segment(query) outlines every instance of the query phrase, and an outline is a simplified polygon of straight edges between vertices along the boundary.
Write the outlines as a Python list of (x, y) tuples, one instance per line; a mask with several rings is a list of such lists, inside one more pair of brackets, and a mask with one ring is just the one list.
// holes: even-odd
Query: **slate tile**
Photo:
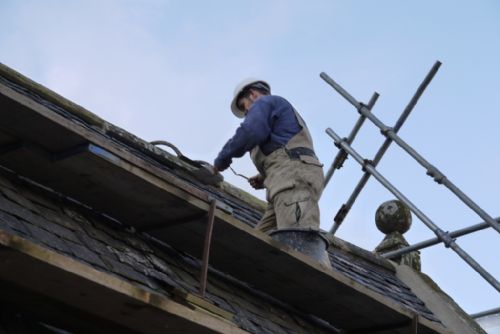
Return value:
[(25, 225), (30, 232), (32, 239), (49, 247), (50, 248), (57, 250), (66, 254), (72, 254), (71, 250), (68, 247), (65, 241), (59, 238), (53, 234), (48, 231), (37, 226), (29, 223), (25, 224)]
[(66, 228), (73, 231), (77, 231), (81, 230), (81, 229), (80, 225), (73, 220), (69, 219), (65, 216), (59, 211), (55, 211), (51, 209), (44, 207), (38, 206), (38, 210), (41, 217), (42, 217), (48, 221)]
[(191, 273), (182, 270), (178, 270), (177, 273), (178, 279), (179, 277), (178, 282), (185, 290), (192, 292), (197, 292), (199, 287), (199, 276), (194, 277)]
[(6, 198), (31, 211), (35, 213), (38, 213), (38, 208), (29, 200), (20, 193), (9, 188), (0, 188), (0, 190)]
[(161, 272), (162, 272), (170, 276), (174, 274), (173, 273), (168, 263), (159, 257), (154, 254), (146, 254), (147, 258), (153, 266), (155, 268)]
[(152, 253), (154, 252), (150, 246), (145, 242), (141, 240), (136, 236), (124, 236), (123, 239), (126, 243), (129, 246), (135, 249), (144, 253)]
[(0, 224), (12, 230), (15, 234), (19, 234), (22, 236), (30, 236), (31, 234), (30, 232), (23, 221), (0, 210)]
[(115, 260), (106, 258), (105, 260), (107, 264), (111, 271), (122, 276), (127, 277), (129, 274), (132, 275), (131, 272), (135, 271), (128, 265)]
[(80, 224), (89, 224), (89, 220), (83, 215), (76, 211), (67, 207), (63, 207), (63, 210), (64, 214), (72, 220)]
[(79, 231), (74, 231), (74, 235), (77, 240), (76, 244), (77, 243), (78, 243), (86, 247), (90, 250), (98, 254), (103, 254), (108, 253), (107, 249), (105, 244), (97, 240), (90, 237), (86, 232), (82, 230), (77, 230)]
[(123, 242), (119, 241), (119, 240), (112, 237), (110, 235), (103, 231), (99, 229), (92, 226), (85, 228), (85, 232), (90, 236), (88, 237), (98, 240), (103, 243), (108, 247), (113, 249), (122, 250), (126, 247)]
[(145, 275), (137, 271), (132, 267), (126, 264), (117, 261), (106, 259), (106, 263), (112, 272), (127, 279), (127, 280), (136, 282), (144, 286), (152, 287), (153, 285), (155, 290), (159, 289), (159, 285), (152, 280), (151, 280)]
[(24, 196), (34, 204), (36, 205), (38, 209), (42, 208), (44, 209), (51, 210), (56, 212), (60, 212), (60, 201), (52, 198), (49, 198), (40, 194), (35, 194), (34, 192), (26, 190), (22, 192), (23, 196)]
[(135, 264), (139, 264), (143, 266), (151, 266), (151, 264), (146, 256), (132, 248), (125, 248), (123, 252), (119, 253), (125, 257), (124, 261), (129, 261), (129, 263), (133, 265)]
[(38, 216), (25, 208), (16, 203), (11, 201), (5, 197), (0, 195), (0, 206), (1, 210), (5, 212), (18, 218), (21, 218), (27, 221), (35, 221)]
[(48, 223), (48, 221), (44, 219), (41, 219), (36, 221), (40, 222), (40, 227), (41, 227), (61, 238), (71, 241), (71, 242), (80, 244), (81, 243), (77, 236), (76, 236), (75, 232), (60, 225), (52, 223)]
[(238, 326), (247, 331), (251, 333), (261, 333), (260, 328), (261, 330), (261, 327), (252, 322), (246, 315), (243, 311), (240, 310), (236, 315), (234, 318), (234, 320)]
[(146, 258), (142, 258), (138, 256), (131, 249), (127, 248), (123, 250), (117, 250), (112, 248), (108, 248), (109, 252), (113, 252), (118, 261), (122, 263), (126, 264), (135, 269), (137, 272), (144, 273), (149, 269), (151, 269), (152, 265), (150, 263)]
[(163, 273), (156, 271), (152, 269), (150, 269), (145, 272), (145, 275), (149, 278), (153, 280), (156, 280), (157, 284), (168, 291), (171, 291), (172, 288), (181, 288), (180, 284), (170, 277)]
[(74, 256), (79, 259), (91, 264), (92, 264), (101, 268), (107, 268), (105, 264), (101, 259), (98, 254), (95, 253), (88, 249), (87, 247), (77, 243), (73, 243), (68, 241), (67, 243), (69, 248)]
[[(221, 308), (226, 311), (233, 313), (235, 312), (235, 308), (225, 299), (218, 295), (213, 294), (209, 292), (206, 294), (206, 298), (210, 300), (214, 305)], [(211, 291), (210, 287), (208, 290)]]
[(73, 231), (62, 226), (53, 223), (43, 218), (41, 215), (35, 214), (18, 206), (12, 202), (3, 201), (3, 204), (7, 204), (9, 211), (17, 212), (16, 216), (21, 217), (23, 220), (28, 222), (32, 225), (37, 226), (43, 230), (52, 232), (55, 235), (74, 242), (78, 242), (78, 240), (74, 234)]

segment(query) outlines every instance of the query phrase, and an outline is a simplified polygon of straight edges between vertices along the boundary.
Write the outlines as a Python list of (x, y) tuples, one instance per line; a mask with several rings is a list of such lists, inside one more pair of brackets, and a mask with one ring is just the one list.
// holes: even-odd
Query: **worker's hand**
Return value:
[(264, 177), (263, 179), (262, 175), (258, 174), (250, 178), (249, 179), (248, 181), (253, 188), (256, 189), (263, 189), (264, 187), (264, 182), (263, 184)]
[(219, 173), (219, 170), (217, 166), (213, 166), (213, 174), (216, 175)]

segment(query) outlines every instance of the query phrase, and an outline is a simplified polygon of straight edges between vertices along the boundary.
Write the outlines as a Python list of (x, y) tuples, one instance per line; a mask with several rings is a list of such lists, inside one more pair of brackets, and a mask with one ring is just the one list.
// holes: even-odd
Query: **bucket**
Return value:
[(281, 229), (271, 232), (270, 236), (274, 239), (304, 254), (329, 267), (331, 266), (327, 251), (329, 244), (328, 240), (317, 230), (309, 228), (288, 228), (286, 229)]

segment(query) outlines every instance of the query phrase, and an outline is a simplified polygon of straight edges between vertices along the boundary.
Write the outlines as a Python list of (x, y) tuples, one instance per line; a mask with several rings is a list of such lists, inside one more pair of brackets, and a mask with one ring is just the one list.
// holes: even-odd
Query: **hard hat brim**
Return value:
[(231, 110), (236, 117), (240, 118), (244, 118), (245, 116), (245, 112), (241, 110), (237, 107), (237, 97), (239, 96), (235, 96), (232, 101), (231, 104)]
[(249, 78), (245, 79), (237, 85), (234, 92), (233, 97), (231, 104), (231, 109), (234, 115), (239, 118), (244, 118), (246, 114), (243, 110), (239, 109), (237, 105), (238, 101), (238, 98), (245, 88), (250, 85), (258, 83), (262, 83), (267, 89), (270, 93), (270, 85), (265, 81), (260, 79), (254, 78)]

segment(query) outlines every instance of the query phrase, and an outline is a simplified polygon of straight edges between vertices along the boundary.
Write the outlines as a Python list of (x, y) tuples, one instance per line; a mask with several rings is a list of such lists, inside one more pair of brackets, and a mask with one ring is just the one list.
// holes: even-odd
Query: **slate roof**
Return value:
[[(14, 182), (7, 179), (5, 169), (0, 177), (0, 229), (29, 240), (62, 254), (79, 260), (97, 269), (114, 275), (152, 291), (174, 298), (176, 294), (198, 293), (200, 260), (152, 239), (146, 235), (128, 231), (121, 226), (66, 199), (48, 191), (19, 185), (26, 182), (9, 173)], [(291, 312), (291, 308), (283, 305), (255, 289), (222, 273), (212, 270), (206, 297), (208, 301), (233, 315), (233, 321), (243, 329), (253, 333), (317, 333), (330, 332), (332, 328), (325, 324), (323, 329), (299, 312)], [(53, 199), (48, 198), (48, 193)]]
[[(334, 248), (330, 249), (330, 257), (334, 269), (352, 278), (358, 282), (377, 292), (381, 293), (410, 308), (432, 321), (438, 321), (432, 314), (404, 283), (395, 277), (394, 272), (372, 264), (366, 260), (361, 260), (357, 257), (340, 252)], [(231, 208), (233, 216), (250, 226), (255, 226), (263, 213), (239, 199), (214, 187), (206, 185), (185, 173), (181, 166), (173, 162), (172, 158), (168, 153), (158, 149), (125, 131), (107, 123), (106, 135), (112, 140), (120, 140), (120, 143), (126, 145), (126, 149), (160, 167), (166, 169), (227, 205)], [(69, 118), (74, 118), (79, 122), (83, 121), (79, 118), (75, 118), (74, 114), (70, 113), (52, 102), (21, 86), (4, 78), (0, 77), (0, 81), (48, 107), (54, 111)]]
[(333, 269), (340, 272), (371, 289), (394, 300), (395, 302), (400, 303), (413, 310), (418, 314), (430, 320), (440, 322), (434, 315), (416, 295), (400, 280), (395, 275), (395, 273), (380, 266), (369, 262), (351, 254), (340, 251), (332, 246), (329, 251)]
[[(132, 233), (118, 222), (64, 196), (51, 195), (56, 201), (47, 199), (49, 191), (41, 195), (35, 193), (43, 190), (43, 186), (34, 191), (21, 188), (4, 177), (1, 181), (0, 212), (0, 228), (36, 242), (56, 251), (84, 262), (100, 270), (114, 274), (127, 280), (164, 294), (171, 294), (172, 288), (188, 291), (196, 291), (199, 261), (191, 256), (173, 248), (167, 244), (160, 244), (146, 233)], [(159, 168), (165, 170), (222, 203), (224, 209), (241, 222), (253, 227), (262, 215), (262, 203), (226, 184), (221, 188), (208, 186), (196, 180), (190, 172), (192, 167), (168, 153), (107, 122), (60, 97), (53, 99), (42, 90), (38, 90), (21, 83), (15, 78), (0, 75), (0, 83), (47, 107), (54, 112), (79, 124), (115, 143), (125, 150)], [(207, 298), (214, 304), (234, 314), (241, 328), (256, 333), (320, 332), (333, 329), (326, 324), (318, 327), (317, 319), (306, 316), (265, 294), (212, 268), (212, 273), (217, 273), (217, 280), (211, 280)], [(332, 238), (332, 246), (329, 251), (333, 270), (415, 312), (420, 316), (437, 323), (441, 322), (404, 283), (396, 277), (394, 268), (385, 260), (336, 238)], [(19, 182), (19, 178), (4, 170), (2, 173)], [(238, 294), (228, 284), (237, 284)]]

